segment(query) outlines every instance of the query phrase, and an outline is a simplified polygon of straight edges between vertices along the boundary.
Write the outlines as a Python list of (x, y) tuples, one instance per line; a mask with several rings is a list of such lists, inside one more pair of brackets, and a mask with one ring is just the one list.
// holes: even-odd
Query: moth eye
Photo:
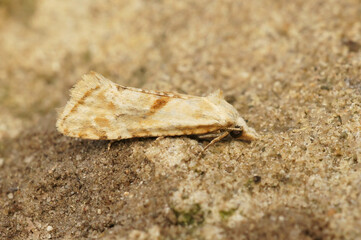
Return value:
[(241, 129), (239, 130), (234, 130), (230, 132), (230, 135), (234, 138), (238, 138), (242, 136), (243, 132), (243, 130)]

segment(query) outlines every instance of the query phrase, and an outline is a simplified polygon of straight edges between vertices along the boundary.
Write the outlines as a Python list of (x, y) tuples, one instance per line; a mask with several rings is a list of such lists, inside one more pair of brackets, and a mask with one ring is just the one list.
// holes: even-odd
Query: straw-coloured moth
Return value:
[(71, 92), (71, 98), (59, 114), (56, 125), (59, 132), (67, 136), (88, 139), (95, 139), (115, 140), (142, 137), (172, 136), (183, 135), (195, 135), (211, 133), (221, 133), (217, 140), (229, 134), (236, 139), (249, 141), (255, 139), (257, 135), (254, 129), (250, 128), (240, 116), (235, 108), (223, 99), (221, 91), (216, 92), (205, 97), (200, 97), (168, 92), (151, 91), (118, 85), (99, 74), (92, 72), (83, 76), (82, 80), (76, 83)]

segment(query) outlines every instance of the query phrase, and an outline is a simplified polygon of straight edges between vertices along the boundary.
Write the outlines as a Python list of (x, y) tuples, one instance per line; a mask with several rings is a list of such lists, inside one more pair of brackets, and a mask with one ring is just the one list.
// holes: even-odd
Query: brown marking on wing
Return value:
[(105, 131), (96, 129), (94, 128), (92, 128), (92, 129), (94, 133), (94, 134), (98, 136), (98, 139), (104, 140), (109, 138), (108, 137)]
[[(131, 131), (132, 130), (128, 130), (132, 137), (141, 137), (152, 136), (152, 133), (149, 131), (145, 129), (138, 129)], [(120, 137), (119, 139), (121, 139)]]
[(107, 140), (108, 138), (108, 136), (106, 135), (103, 135), (99, 136), (99, 139), (102, 140)]
[(66, 128), (62, 129), (62, 130), (64, 134), (64, 135), (68, 135), (69, 134), (69, 130)]
[(170, 98), (168, 97), (161, 97), (157, 99), (152, 105), (150, 109), (149, 115), (151, 115), (155, 113), (166, 105), (170, 100)]
[(77, 102), (66, 116), (64, 116), (63, 121), (64, 122), (68, 117), (71, 113), (75, 112), (78, 107), (78, 106), (83, 104), (85, 99), (90, 96), (92, 92), (100, 88), (100, 86), (96, 86), (95, 88), (91, 89), (86, 92), (85, 93), (79, 101)]
[(101, 102), (106, 102), (106, 98), (104, 94), (104, 91), (103, 91), (99, 92), (99, 94), (97, 96), (97, 98), (101, 100)]
[(103, 117), (96, 117), (94, 120), (97, 125), (101, 127), (111, 128), (110, 127), (110, 122), (107, 118)]
[(95, 88), (88, 90), (78, 102), (78, 103), (74, 105), (73, 110), (72, 108), (71, 112), (78, 107), (78, 106), (83, 104), (85, 99), (91, 95), (92, 93), (93, 92), (98, 89), (100, 88), (100, 86), (96, 86)]
[[(105, 131), (96, 129), (97, 128), (91, 127), (88, 127), (81, 129), (78, 134), (79, 139), (80, 138), (87, 139), (99, 139), (103, 140), (108, 139), (108, 137)], [(98, 137), (99, 138), (90, 137), (89, 133), (92, 133)]]
[(109, 102), (108, 104), (108, 108), (113, 111), (117, 108), (116, 107), (114, 103), (113, 102)]
[(205, 116), (204, 112), (206, 112), (202, 109), (198, 109), (200, 110), (196, 110), (191, 113), (192, 116), (197, 119), (204, 118)]
[(89, 138), (87, 133), (85, 132), (79, 132), (78, 134), (78, 138), (82, 138), (85, 139)]

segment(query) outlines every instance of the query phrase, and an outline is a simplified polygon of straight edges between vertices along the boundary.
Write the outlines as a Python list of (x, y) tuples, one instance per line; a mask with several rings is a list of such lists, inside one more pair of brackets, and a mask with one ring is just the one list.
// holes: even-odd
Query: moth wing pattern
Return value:
[(230, 105), (218, 96), (213, 95), (209, 97), (199, 97), (174, 93), (151, 91), (121, 86), (116, 84), (97, 73), (92, 72), (87, 74), (75, 85), (71, 91), (71, 98), (58, 116), (57, 129), (65, 135), (73, 137), (88, 139), (124, 139), (136, 137), (169, 136), (199, 134), (207, 133), (233, 126), (238, 116), (237, 111)]

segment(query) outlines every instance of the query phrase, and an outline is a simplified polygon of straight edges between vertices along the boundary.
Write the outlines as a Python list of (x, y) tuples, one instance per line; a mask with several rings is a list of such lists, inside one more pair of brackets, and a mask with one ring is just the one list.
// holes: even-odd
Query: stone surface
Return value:
[[(361, 229), (361, 6), (358, 0), (236, 1), (232, 0), (206, 1), (135, 0), (131, 1), (72, 1), (0, 0), (0, 239), (87, 239), (91, 238), (112, 239), (360, 239)], [(211, 146), (199, 161), (197, 155), (208, 141), (192, 137), (177, 137), (134, 139), (114, 142), (108, 151), (108, 141), (88, 141), (64, 137), (55, 130), (56, 108), (64, 105), (68, 98), (68, 90), (82, 75), (92, 69), (122, 85), (198, 95), (206, 95), (219, 88), (223, 90), (226, 98), (261, 136), (260, 140), (250, 143), (227, 140)]]

